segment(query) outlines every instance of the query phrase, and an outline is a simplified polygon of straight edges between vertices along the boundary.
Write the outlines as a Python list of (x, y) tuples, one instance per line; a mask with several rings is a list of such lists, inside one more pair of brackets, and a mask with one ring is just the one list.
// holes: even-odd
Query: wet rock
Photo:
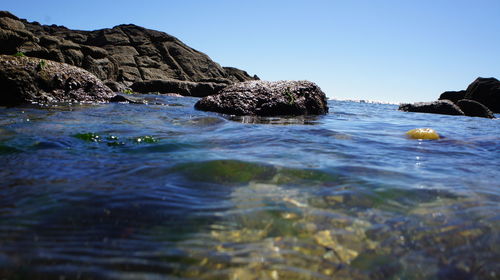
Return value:
[(440, 101), (428, 102), (421, 102), (410, 104), (402, 104), (398, 107), (400, 111), (410, 112), (429, 113), (439, 114), (452, 115), (464, 115), (464, 112), (456, 105), (452, 101), (446, 100), (438, 100)]
[(131, 87), (133, 91), (141, 93), (147, 93), (156, 92), (166, 94), (172, 93), (177, 94), (184, 96), (205, 97), (205, 96), (212, 95), (217, 93), (228, 85), (224, 83), (204, 82), (194, 82), (174, 80), (151, 80), (149, 81), (135, 82)]
[(109, 102), (127, 103), (136, 104), (147, 104), (149, 103), (145, 100), (138, 98), (126, 97), (122, 95), (116, 95), (110, 99)]
[(328, 113), (327, 99), (325, 93), (314, 83), (307, 81), (280, 81), (276, 82), (258, 81), (249, 81), (231, 85), (223, 89), (219, 94), (205, 97), (195, 104), (195, 108), (199, 110), (210, 111), (226, 114), (235, 115), (250, 115), (267, 116), (290, 115), (320, 115)]
[(464, 99), (466, 92), (465, 90), (460, 90), (462, 91), (448, 91), (444, 92), (440, 95), (439, 100), (449, 100), (453, 102), (453, 103), (457, 103), (459, 100)]
[(0, 96), (0, 105), (5, 106), (13, 106), (33, 102), (41, 103), (62, 102), (105, 102), (114, 96), (111, 90), (92, 74), (80, 68), (65, 64), (36, 58), (24, 57), (17, 57), (5, 55), (0, 55), (0, 85), (2, 85), (2, 93)]
[(467, 116), (476, 117), (491, 118), (491, 119), (495, 118), (493, 114), (487, 107), (480, 103), (476, 101), (467, 99), (463, 99), (459, 101), (458, 100), (457, 104), (464, 113)]
[(483, 78), (479, 77), (473, 82), (469, 85), (466, 91), (465, 99), (473, 100), (478, 102), (484, 105), (490, 109), (494, 113), (500, 113), (500, 81), (495, 78)]

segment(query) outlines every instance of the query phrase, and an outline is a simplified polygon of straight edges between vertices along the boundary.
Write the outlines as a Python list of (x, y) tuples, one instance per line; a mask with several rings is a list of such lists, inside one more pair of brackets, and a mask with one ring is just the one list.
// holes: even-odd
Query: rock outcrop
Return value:
[(232, 115), (248, 115), (267, 116), (290, 115), (319, 115), (328, 113), (327, 99), (325, 93), (314, 83), (307, 81), (282, 81), (276, 82), (254, 81), (248, 81), (231, 85), (223, 89), (220, 94), (204, 97), (195, 104), (195, 108), (200, 110), (209, 111)]
[[(222, 67), (210, 59), (207, 55), (189, 47), (176, 38), (165, 33), (129, 24), (116, 26), (115, 28), (92, 31), (71, 30), (62, 26), (52, 25), (48, 26), (20, 19), (6, 11), (0, 11), (0, 54), (6, 54), (11, 55), (17, 52), (22, 52), (28, 56), (65, 63), (80, 67), (92, 73), (107, 84), (111, 85), (115, 91), (130, 87), (136, 83), (154, 80), (165, 80), (172, 85), (171, 81), (181, 81), (197, 83), (203, 83), (208, 82), (224, 86), (230, 83), (258, 79), (249, 75), (244, 71), (229, 67)], [(213, 95), (214, 91), (187, 93), (185, 84), (178, 82), (182, 87), (178, 89), (178, 93), (190, 95)], [(177, 93), (175, 88), (169, 90)], [(152, 90), (158, 92), (162, 90)]]
[(0, 96), (0, 106), (13, 106), (31, 102), (42, 103), (65, 102), (108, 102), (115, 94), (96, 77), (84, 69), (66, 64), (37, 58), (25, 57), (16, 57), (8, 55), (0, 55), (0, 83), (1, 87)]
[(453, 102), (453, 103), (457, 103), (460, 100), (465, 98), (466, 91), (464, 90), (460, 90), (462, 91), (447, 91), (442, 93), (438, 99), (439, 100), (449, 100)]
[(467, 99), (462, 99), (457, 102), (458, 107), (463, 111), (466, 116), (478, 117), (491, 118), (495, 118), (493, 114), (487, 107), (480, 103), (476, 101)]
[(466, 91), (465, 99), (468, 99), (476, 101), (484, 105), (489, 108), (492, 112), (496, 113), (500, 113), (500, 81), (494, 78), (478, 78), (469, 85)]
[[(474, 82), (470, 84), (466, 90), (456, 91), (447, 91), (441, 94), (438, 101), (434, 102), (426, 103), (404, 104), (400, 105), (399, 110), (410, 112), (419, 112), (454, 115), (464, 115), (474, 117), (494, 118), (493, 113), (500, 113), (500, 81), (494, 78), (477, 78)], [(441, 103), (446, 100), (449, 103)]]
[(421, 102), (410, 104), (402, 104), (399, 106), (399, 110), (407, 112), (430, 113), (438, 114), (453, 115), (464, 115), (464, 112), (456, 105), (452, 102), (448, 100), (439, 100), (432, 102)]

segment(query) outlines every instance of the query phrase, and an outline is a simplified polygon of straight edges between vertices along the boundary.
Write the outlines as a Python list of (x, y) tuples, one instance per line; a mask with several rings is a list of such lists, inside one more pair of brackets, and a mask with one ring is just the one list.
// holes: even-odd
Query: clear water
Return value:
[[(150, 95), (144, 97), (167, 105), (104, 104), (98, 105), (63, 105), (47, 107), (0, 108), (0, 279), (389, 279), (500, 279), (500, 121), (488, 119), (398, 112), (395, 105), (330, 101), (330, 115), (310, 118), (231, 119), (217, 114), (193, 110), (196, 99)], [(432, 127), (445, 138), (435, 141), (407, 140), (405, 131), (419, 127)]]

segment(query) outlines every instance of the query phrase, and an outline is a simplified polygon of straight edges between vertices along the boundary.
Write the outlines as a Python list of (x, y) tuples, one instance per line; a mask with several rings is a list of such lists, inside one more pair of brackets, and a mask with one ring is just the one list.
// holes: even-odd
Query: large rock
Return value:
[[(144, 28), (134, 25), (120, 25), (113, 28), (93, 31), (87, 31), (71, 30), (62, 26), (52, 25), (48, 26), (30, 22), (18, 18), (8, 12), (0, 11), (0, 54), (13, 54), (19, 51), (29, 56), (66, 63), (84, 68), (105, 82), (117, 82), (122, 85), (116, 88), (128, 87), (137, 82), (153, 80), (175, 80), (191, 82), (222, 81), (238, 82), (257, 79), (249, 75), (244, 71), (229, 67), (225, 68), (213, 61), (205, 54), (191, 48), (176, 38), (165, 33)], [(221, 82), (221, 86), (227, 83)]]
[(463, 111), (466, 116), (477, 117), (491, 118), (495, 118), (493, 114), (487, 107), (480, 103), (474, 100), (462, 99), (457, 102), (458, 107)]
[(174, 93), (179, 94), (185, 96), (202, 97), (215, 94), (227, 86), (228, 85), (224, 83), (204, 82), (194, 82), (174, 80), (152, 80), (139, 82), (134, 83), (131, 87), (134, 92), (143, 93), (150, 93), (154, 92), (161, 93)]
[(31, 102), (43, 103), (62, 102), (105, 102), (110, 100), (114, 96), (113, 92), (96, 77), (94, 75), (83, 69), (70, 65), (37, 58), (23, 57), (17, 57), (5, 55), (0, 55), (0, 106), (13, 106)]
[(440, 101), (428, 102), (421, 102), (410, 104), (402, 104), (399, 106), (399, 110), (407, 112), (432, 113), (436, 114), (455, 115), (464, 115), (464, 112), (456, 105), (452, 101), (448, 100), (438, 100)]
[(204, 97), (195, 104), (195, 108), (200, 110), (217, 112), (225, 114), (236, 115), (251, 115), (266, 116), (289, 115), (319, 115), (328, 113), (328, 108), (326, 95), (316, 84), (306, 81), (281, 81), (277, 82), (255, 81), (248, 81), (231, 85), (222, 90), (220, 94)]
[(460, 90), (462, 91), (448, 91), (444, 92), (440, 95), (439, 100), (449, 100), (456, 104), (459, 100), (461, 100), (465, 98), (466, 91), (464, 90)]
[(500, 113), (500, 81), (494, 78), (477, 78), (474, 82), (469, 85), (466, 91), (465, 99), (474, 100), (484, 105), (488, 108), (495, 113)]

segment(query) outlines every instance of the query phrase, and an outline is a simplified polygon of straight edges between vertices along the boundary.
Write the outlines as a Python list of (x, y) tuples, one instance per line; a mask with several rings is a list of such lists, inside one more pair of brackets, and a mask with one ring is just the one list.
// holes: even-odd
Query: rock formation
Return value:
[[(494, 78), (478, 78), (470, 84), (466, 90), (456, 91), (447, 91), (441, 94), (438, 101), (429, 103), (401, 104), (398, 110), (410, 112), (420, 112), (441, 114), (464, 115), (474, 117), (494, 118), (493, 113), (500, 113), (500, 81)], [(442, 103), (446, 101), (449, 103)], [(454, 107), (450, 106), (454, 104)]]
[(432, 113), (436, 114), (455, 115), (464, 115), (464, 112), (456, 105), (452, 102), (448, 100), (439, 100), (432, 102), (421, 102), (410, 104), (402, 104), (399, 106), (399, 110), (407, 112)]
[(85, 70), (78, 67), (42, 59), (26, 57), (16, 57), (8, 55), (0, 55), (0, 83), (1, 87), (0, 96), (0, 106), (13, 106), (22, 104), (28, 102), (47, 103), (60, 102), (108, 102), (115, 94), (97, 78), (92, 74)]
[(328, 113), (327, 99), (325, 94), (316, 84), (306, 81), (282, 81), (276, 82), (254, 81), (248, 81), (231, 85), (223, 89), (220, 94), (204, 97), (195, 104), (195, 108), (200, 110), (217, 112), (225, 114), (236, 115), (249, 115), (266, 116), (289, 115), (319, 115)]
[(494, 118), (493, 114), (487, 107), (480, 103), (476, 101), (467, 99), (462, 99), (457, 102), (458, 107), (463, 111), (466, 116), (480, 117), (489, 118)]
[[(0, 11), (0, 54), (6, 54), (11, 55), (21, 51), (28, 56), (65, 63), (80, 67), (92, 73), (116, 91), (131, 87), (136, 83), (154, 80), (166, 80), (169, 85), (179, 85), (178, 94), (202, 96), (214, 94), (216, 90), (230, 83), (258, 79), (250, 76), (244, 71), (229, 67), (222, 67), (213, 61), (206, 55), (189, 47), (176, 38), (165, 33), (148, 29), (134, 25), (120, 25), (113, 28), (93, 31), (71, 30), (62, 26), (52, 25), (48, 26), (18, 18), (6, 11)], [(165, 83), (154, 83), (149, 85), (148, 90), (162, 93)], [(210, 83), (220, 85), (204, 86), (188, 86), (180, 81), (198, 83)], [(196, 94), (190, 93), (189, 88), (196, 88)], [(177, 88), (171, 87), (169, 91), (177, 93)], [(200, 92), (200, 87), (207, 91)], [(157, 84), (159, 88), (151, 87)]]

